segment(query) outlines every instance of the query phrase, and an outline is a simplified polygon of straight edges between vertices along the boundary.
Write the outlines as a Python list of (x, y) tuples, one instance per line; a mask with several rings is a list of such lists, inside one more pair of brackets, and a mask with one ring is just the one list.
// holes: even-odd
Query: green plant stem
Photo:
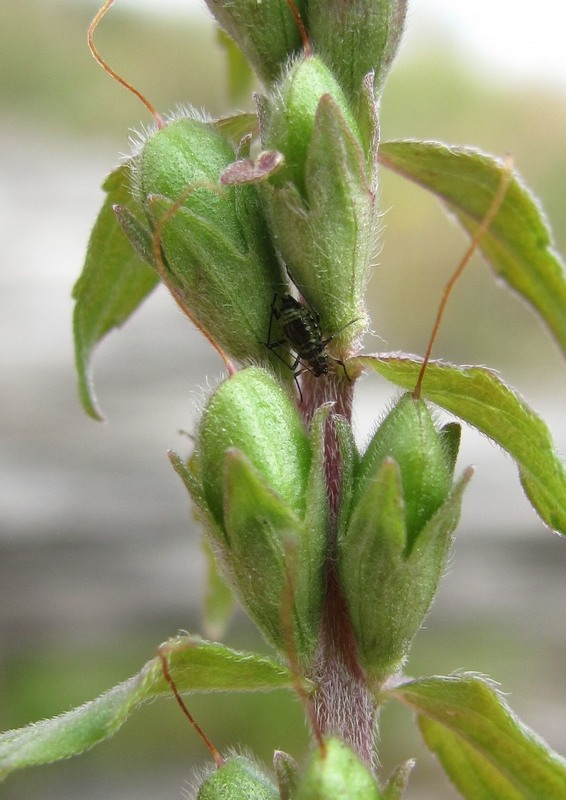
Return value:
[(305, 423), (309, 422), (317, 408), (324, 404), (332, 403), (332, 410), (327, 420), (325, 435), (325, 472), (329, 510), (326, 573), (326, 589), (314, 677), (317, 689), (313, 699), (316, 716), (323, 735), (336, 734), (356, 750), (362, 760), (369, 766), (373, 766), (376, 717), (376, 704), (372, 694), (368, 689), (364, 671), (358, 661), (355, 641), (343, 594), (336, 573), (336, 523), (340, 502), (342, 469), (340, 452), (334, 421), (337, 414), (351, 422), (353, 391), (353, 383), (339, 373), (317, 377), (305, 371), (302, 382), (303, 402), (300, 407)]

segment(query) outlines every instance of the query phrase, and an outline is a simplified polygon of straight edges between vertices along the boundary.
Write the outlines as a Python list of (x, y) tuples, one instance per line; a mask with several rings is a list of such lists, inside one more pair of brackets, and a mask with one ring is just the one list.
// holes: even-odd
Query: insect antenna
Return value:
[(143, 104), (152, 116), (159, 130), (165, 126), (165, 122), (152, 104), (142, 93), (110, 67), (100, 54), (94, 43), (94, 34), (99, 24), (115, 0), (106, 0), (93, 19), (88, 29), (87, 37), (89, 49), (97, 62), (104, 70), (108, 74), (115, 80), (136, 96)]
[(171, 689), (176, 700), (183, 713), (202, 740), (209, 751), (218, 768), (224, 766), (224, 760), (216, 748), (203, 730), (198, 724), (189, 711), (177, 688), (177, 687), (170, 673), (168, 663), (166, 656), (167, 649), (167, 645), (161, 645), (158, 650), (158, 656), (161, 662), (163, 676)]
[(455, 285), (489, 230), (501, 207), (513, 176), (513, 160), (509, 155), (506, 160), (499, 184), (487, 211), (480, 223), (463, 257), (445, 287), (439, 305), (426, 351), (413, 393), (415, 400), (420, 398), (423, 380), (431, 355), (433, 347), (449, 297)]

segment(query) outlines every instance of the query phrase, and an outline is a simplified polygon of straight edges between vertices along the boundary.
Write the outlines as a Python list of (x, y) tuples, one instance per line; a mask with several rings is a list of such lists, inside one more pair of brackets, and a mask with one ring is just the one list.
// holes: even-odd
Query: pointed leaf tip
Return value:
[(113, 207), (119, 204), (130, 210), (135, 209), (135, 204), (131, 196), (129, 186), (129, 167), (124, 163), (110, 174), (103, 187), (107, 195), (90, 236), (83, 270), (73, 289), (73, 297), (76, 302), (73, 318), (76, 366), (78, 375), (80, 399), (87, 414), (98, 421), (103, 418), (94, 394), (90, 366), (91, 356), (96, 345), (111, 329), (122, 325), (158, 283), (158, 277), (135, 251), (119, 223)]

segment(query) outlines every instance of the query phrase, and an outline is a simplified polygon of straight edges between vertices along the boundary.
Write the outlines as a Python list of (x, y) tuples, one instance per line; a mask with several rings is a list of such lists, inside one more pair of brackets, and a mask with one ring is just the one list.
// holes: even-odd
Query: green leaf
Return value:
[(383, 790), (383, 800), (402, 800), (409, 781), (410, 775), (416, 763), (414, 759), (410, 759), (396, 767)]
[[(550, 433), (546, 425), (516, 393), (502, 382), (494, 372), (482, 367), (465, 367), (434, 361), (429, 363), (422, 386), (422, 396), (471, 424), (507, 451), (517, 461), (522, 485), (531, 503), (544, 522), (555, 531), (566, 534), (566, 469), (564, 463), (555, 450)], [(356, 363), (370, 367), (394, 383), (408, 389), (415, 386), (422, 361), (417, 357), (394, 354), (381, 354), (353, 359)]]
[(117, 204), (126, 206), (131, 210), (135, 205), (130, 193), (128, 164), (123, 164), (112, 172), (103, 185), (107, 195), (90, 237), (83, 271), (73, 290), (73, 297), (76, 301), (73, 324), (74, 333), (76, 365), (78, 373), (80, 398), (86, 412), (95, 419), (103, 419), (94, 395), (89, 369), (91, 357), (94, 347), (111, 329), (122, 325), (158, 283), (158, 276), (134, 250), (121, 227), (112, 207)]
[(236, 150), (239, 146), (242, 139), (249, 134), (257, 134), (258, 130), (258, 118), (256, 114), (243, 112), (226, 117), (219, 118), (213, 123), (215, 128), (226, 138), (232, 143)]
[[(566, 277), (564, 265), (553, 248), (552, 236), (543, 212), (536, 200), (518, 176), (514, 176), (500, 209), (480, 247), (496, 274), (529, 303), (549, 328), (562, 350), (566, 353)], [(381, 145), (379, 157), (381, 163), (437, 194), (472, 235), (486, 214), (506, 167), (501, 161), (468, 148), (447, 146), (436, 142), (392, 141)]]
[(206, 592), (204, 602), (204, 614), (205, 632), (212, 638), (220, 638), (223, 634), (234, 611), (235, 601), (232, 592), (220, 574), (215, 554), (207, 539), (203, 538), (202, 545), (205, 552), (207, 563), (207, 569)]
[[(81, 753), (114, 734), (139, 705), (158, 696), (170, 696), (171, 690), (163, 675), (161, 660), (158, 656), (147, 663), (137, 675), (118, 685), (98, 698), (60, 716), (33, 724), (21, 729), (6, 732), (0, 735), (0, 779), (14, 770), (28, 766), (49, 763)], [(292, 688), (298, 679), (277, 661), (251, 653), (238, 652), (217, 643), (204, 641), (197, 637), (181, 636), (170, 640), (160, 647), (167, 659), (170, 673), (180, 692), (237, 691), (265, 691), (280, 688)]]
[(499, 693), (484, 679), (474, 675), (466, 674), (460, 676), (434, 677), (401, 684), (387, 693), (412, 707), (416, 712), (426, 744), (437, 755), (448, 774), (464, 797), (471, 800), (563, 800), (566, 796), (566, 761), (548, 747), (544, 741), (517, 719)]
[(227, 63), (227, 73), (228, 95), (232, 104), (237, 105), (247, 102), (251, 94), (255, 81), (255, 77), (249, 64), (235, 41), (220, 28), (217, 28), (217, 40), (219, 44), (224, 51)]

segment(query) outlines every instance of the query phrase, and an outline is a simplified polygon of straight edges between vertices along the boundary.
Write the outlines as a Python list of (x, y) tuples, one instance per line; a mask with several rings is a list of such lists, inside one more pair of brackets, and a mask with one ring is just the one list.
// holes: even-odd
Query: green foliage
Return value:
[[(0, 735), (0, 777), (4, 777), (14, 770), (33, 765), (48, 763), (81, 753), (115, 733), (139, 705), (158, 696), (169, 695), (171, 690), (163, 675), (160, 657), (156, 657), (147, 663), (137, 675), (118, 685), (95, 700), (53, 719), (45, 720), (15, 731), (9, 731)], [(259, 691), (292, 686), (294, 679), (288, 670), (276, 661), (253, 654), (237, 652), (217, 643), (207, 642), (196, 637), (184, 636), (168, 641), (161, 648), (166, 654), (170, 672), (180, 691)]]
[(429, 678), (403, 684), (390, 693), (412, 707), (417, 713), (419, 725), (427, 745), (437, 756), (463, 796), (469, 800), (533, 800), (540, 798), (560, 800), (566, 796), (566, 761), (551, 750), (538, 736), (517, 720), (498, 691), (486, 680), (478, 676), (466, 674), (459, 676)]
[(306, 766), (303, 777), (295, 795), (296, 800), (340, 800), (346, 796), (350, 800), (381, 800), (382, 796), (375, 779), (368, 768), (356, 756), (353, 751), (337, 738), (329, 738), (320, 749), (316, 749)]
[[(267, 201), (270, 225), (278, 248), (290, 274), (302, 294), (319, 313), (323, 331), (336, 332), (345, 326), (342, 340), (351, 345), (367, 325), (364, 294), (376, 233), (372, 222), (375, 212), (375, 197), (357, 122), (338, 84), (323, 63), (313, 56), (295, 63), (277, 88), (272, 100), (267, 100), (262, 113), (262, 141), (268, 147), (282, 152), (286, 163), (262, 189)], [(343, 291), (336, 293), (335, 286), (341, 286)]]
[(354, 477), (355, 493), (350, 520), (339, 542), (338, 569), (359, 651), (360, 660), (372, 684), (377, 687), (401, 667), (413, 637), (422, 624), (445, 568), (453, 532), (458, 521), (462, 494), (472, 474), (468, 471), (452, 490), (451, 485), (454, 462), (443, 441), (447, 433), (437, 431), (423, 401), (405, 394), (380, 426), (362, 458)]
[(241, 51), (233, 40), (220, 28), (217, 28), (217, 35), (218, 41), (222, 47), (226, 56), (228, 65), (227, 74), (229, 93), (231, 100), (239, 105), (247, 101), (249, 95), (254, 83), (254, 75), (250, 66)]
[(102, 419), (96, 402), (89, 373), (90, 358), (94, 347), (110, 330), (123, 324), (126, 320), (158, 283), (158, 277), (132, 247), (125, 235), (113, 210), (115, 205), (127, 203), (135, 220), (139, 220), (143, 211), (131, 198), (129, 167), (125, 164), (112, 172), (103, 185), (107, 195), (90, 237), (85, 263), (82, 273), (73, 290), (73, 296), (76, 301), (73, 325), (77, 370), (79, 378), (79, 390), (83, 406), (89, 415), (96, 419)]
[[(428, 367), (421, 391), (424, 397), (471, 424), (507, 451), (517, 463), (523, 487), (536, 511), (549, 527), (561, 533), (566, 533), (566, 467), (555, 449), (547, 426), (512, 389), (505, 385), (495, 373), (483, 367), (464, 367), (432, 361)], [(363, 356), (359, 360), (405, 389), (415, 385), (421, 366), (420, 360), (407, 356), (385, 355), (371, 357)]]
[[(139, 704), (170, 691), (264, 691), (277, 688), (294, 688), (304, 702), (318, 742), (301, 768), (280, 751), (274, 758), (276, 784), (247, 756), (219, 757), (197, 794), (204, 800), (233, 800), (244, 795), (256, 800), (399, 800), (405, 791), (412, 762), (400, 765), (383, 789), (373, 768), (377, 712), (391, 698), (413, 707), (425, 741), (465, 798), (566, 798), (566, 763), (512, 716), (505, 703), (486, 681), (469, 675), (405, 681), (400, 674), (412, 640), (430, 607), (446, 564), (470, 469), (453, 485), (460, 427), (452, 423), (438, 430), (423, 397), (486, 433), (515, 459), (526, 494), (546, 525), (566, 534), (566, 471), (543, 421), (489, 369), (431, 362), (422, 376), (420, 359), (393, 354), (359, 355), (361, 337), (368, 324), (364, 293), (377, 235), (377, 164), (385, 164), (438, 195), (479, 245), (496, 273), (534, 308), (563, 348), (566, 341), (566, 279), (540, 208), (515, 175), (498, 206), (491, 209), (509, 174), (501, 162), (471, 150), (412, 140), (379, 144), (379, 98), (384, 77), (397, 48), (406, 10), (404, 0), (357, 0), (352, 4), (299, 3), (209, 0), (208, 6), (267, 86), (257, 112), (211, 121), (191, 112), (158, 123), (104, 185), (107, 196), (92, 234), (83, 273), (75, 288), (75, 337), (81, 399), (90, 416), (100, 417), (88, 377), (91, 352), (105, 334), (125, 321), (159, 281), (223, 356), (230, 376), (213, 391), (205, 407), (188, 462), (171, 452), (171, 462), (188, 490), (206, 530), (211, 572), (210, 618), (221, 628), (230, 610), (225, 588), (230, 587), (282, 662), (187, 636), (168, 641), (138, 675), (73, 712), (0, 736), (0, 773), (77, 754), (114, 733)], [(358, 453), (351, 428), (353, 383), (367, 367), (409, 390), (379, 426), (365, 453)], [(295, 295), (297, 329), (291, 337), (277, 311), (276, 298)], [(311, 369), (316, 356), (326, 368)]]
[(309, 0), (309, 25), (310, 31), (317, 44), (317, 52), (334, 72), (354, 107), (358, 106), (365, 76), (373, 73), (376, 86), (381, 87), (396, 53), (402, 33), (407, 7), (407, 0), (357, 0), (353, 2), (329, 4), (323, 0)]
[(279, 794), (276, 786), (270, 781), (262, 770), (251, 760), (242, 756), (231, 756), (201, 784), (197, 796), (198, 800), (235, 800), (239, 797), (244, 797), (250, 800), (278, 800)]
[[(562, 351), (566, 353), (566, 277), (563, 263), (553, 248), (553, 241), (544, 215), (538, 203), (519, 176), (515, 175), (496, 217), (480, 244), (481, 250), (497, 276), (501, 278), (535, 310), (554, 336)], [(499, 183), (504, 167), (500, 161), (470, 148), (452, 147), (434, 142), (403, 141), (383, 143), (380, 148), (380, 162), (437, 194), (466, 229), (473, 234), (484, 217)]]
[[(322, 572), (326, 554), (325, 533), (326, 516), (323, 459), (325, 411), (320, 412), (313, 425), (309, 443), (296, 409), (273, 377), (260, 368), (247, 368), (228, 379), (216, 390), (204, 412), (197, 439), (195, 455), (189, 469), (176, 457), (173, 463), (205, 520), (208, 536), (227, 582), (233, 587), (248, 612), (272, 644), (285, 654), (289, 645), (289, 626), (284, 616), (287, 605), (295, 621), (295, 645), (298, 658), (305, 665), (311, 662), (316, 646), (322, 600)], [(294, 565), (294, 592), (291, 604), (288, 589), (290, 558)]]
[[(290, 7), (285, 0), (267, 0), (259, 4), (254, 0), (242, 0), (237, 4), (227, 0), (206, 0), (208, 7), (226, 33), (236, 41), (260, 79), (269, 85), (277, 79), (281, 70), (292, 54), (300, 52), (301, 47), (301, 37)], [(299, 13), (305, 11), (305, 4), (299, 1), (296, 5)]]

